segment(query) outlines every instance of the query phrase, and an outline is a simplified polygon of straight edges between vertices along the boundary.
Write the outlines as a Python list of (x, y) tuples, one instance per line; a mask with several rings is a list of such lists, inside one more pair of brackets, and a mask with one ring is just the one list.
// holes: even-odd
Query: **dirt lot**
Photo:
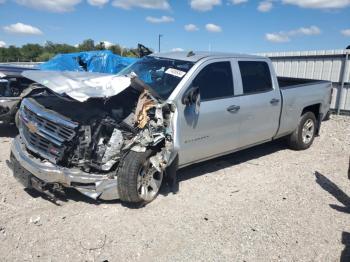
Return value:
[(190, 167), (180, 171), (180, 191), (178, 195), (166, 194), (166, 188), (158, 199), (144, 208), (134, 209), (126, 207), (117, 201), (99, 203), (88, 199), (73, 191), (68, 193), (68, 200), (58, 206), (33, 193), (27, 193), (14, 178), (6, 162), (9, 158), (10, 144), (15, 132), (13, 128), (1, 127), (0, 149), (0, 261), (185, 261), (339, 261), (341, 254), (350, 253), (350, 217), (350, 181), (347, 177), (350, 148), (350, 117), (333, 117), (330, 121), (324, 122), (320, 136), (309, 150), (301, 152), (290, 151), (281, 140)]

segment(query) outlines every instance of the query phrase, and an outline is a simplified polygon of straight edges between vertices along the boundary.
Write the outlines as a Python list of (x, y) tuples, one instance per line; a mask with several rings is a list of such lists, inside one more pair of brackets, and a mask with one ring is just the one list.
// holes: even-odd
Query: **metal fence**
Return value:
[(269, 57), (272, 61), (278, 76), (313, 79), (320, 80), (327, 80), (333, 82), (333, 87), (334, 89), (331, 108), (339, 113), (341, 112), (350, 113), (350, 50), (319, 50), (317, 51), (282, 52), (266, 53), (261, 53), (257, 55)]

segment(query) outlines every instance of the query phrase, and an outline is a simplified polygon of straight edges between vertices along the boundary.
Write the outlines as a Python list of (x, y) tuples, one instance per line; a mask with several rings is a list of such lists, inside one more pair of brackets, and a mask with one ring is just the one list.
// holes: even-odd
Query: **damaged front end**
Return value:
[[(11, 157), (14, 166), (22, 168), (18, 173), (26, 178), (18, 177), (21, 181), (25, 180), (25, 185), (46, 193), (65, 187), (71, 187), (94, 199), (110, 200), (119, 198), (118, 183), (118, 171), (125, 157), (130, 151), (137, 152), (145, 152), (151, 149), (153, 153), (149, 160), (154, 169), (162, 173), (175, 157), (175, 153), (173, 149), (173, 135), (171, 125), (171, 120), (174, 109), (174, 105), (165, 102), (146, 84), (134, 75), (116, 78), (103, 76), (104, 86), (108, 86), (109, 94), (117, 94), (107, 96), (103, 94), (99, 97), (95, 95), (97, 90), (87, 86), (96, 76), (92, 78), (79, 80), (79, 88), (75, 88), (77, 84), (67, 80), (72, 88), (58, 95), (59, 86), (45, 90), (40, 93), (24, 99), (21, 104), (19, 116), (19, 127), (20, 135), (13, 141)], [(33, 76), (32, 79), (45, 86), (50, 86), (49, 82), (40, 81)], [(77, 92), (85, 88), (86, 92)]]

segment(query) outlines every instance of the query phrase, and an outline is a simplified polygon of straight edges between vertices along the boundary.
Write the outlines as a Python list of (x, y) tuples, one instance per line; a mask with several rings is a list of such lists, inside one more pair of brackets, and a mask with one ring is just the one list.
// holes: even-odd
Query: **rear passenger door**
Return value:
[(271, 77), (271, 73), (273, 69), (265, 60), (260, 60), (238, 59), (237, 64), (241, 77), (242, 94), (240, 96), (240, 109), (239, 113), (240, 131), (240, 139), (239, 146), (243, 147), (265, 141), (270, 140), (276, 133), (278, 129), (281, 104), (282, 103), (278, 87)]

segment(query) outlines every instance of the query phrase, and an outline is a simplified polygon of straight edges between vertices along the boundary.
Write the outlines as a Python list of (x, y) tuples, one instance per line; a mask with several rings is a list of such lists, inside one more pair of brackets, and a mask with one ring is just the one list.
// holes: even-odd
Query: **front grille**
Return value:
[(44, 158), (56, 163), (62, 159), (64, 155), (66, 147), (69, 143), (75, 137), (78, 124), (52, 111), (47, 110), (30, 97), (22, 101), (20, 112), (20, 117), (21, 121), (20, 128), (20, 133), (25, 142), (28, 149)]
[(24, 109), (24, 113), (29, 120), (35, 122), (38, 126), (43, 128), (49, 132), (53, 135), (55, 140), (56, 139), (60, 141), (71, 140), (75, 135), (75, 131), (71, 129), (57, 124), (53, 122), (38, 115), (31, 111), (25, 106), (24, 105), (23, 111)]

